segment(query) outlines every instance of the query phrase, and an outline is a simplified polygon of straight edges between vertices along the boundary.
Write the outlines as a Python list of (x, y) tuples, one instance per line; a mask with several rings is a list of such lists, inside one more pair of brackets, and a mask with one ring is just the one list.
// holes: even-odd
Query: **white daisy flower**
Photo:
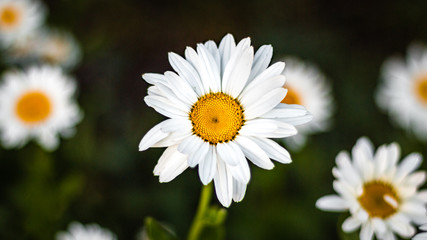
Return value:
[(53, 150), (59, 145), (58, 134), (69, 138), (74, 132), (74, 126), (81, 120), (82, 115), (73, 97), (76, 87), (74, 80), (64, 74), (60, 67), (43, 66), (41, 67), (33, 67), (24, 72), (16, 71), (7, 72), (3, 77), (3, 82), (0, 86), (0, 125), (1, 139), (4, 146), (8, 148), (23, 146), (29, 139), (33, 138), (42, 146), (48, 150)]
[(310, 121), (312, 117), (303, 106), (282, 104), (280, 102), (285, 96), (286, 90), (282, 87), (286, 79), (281, 73), (286, 65), (281, 61), (268, 67), (272, 56), (272, 46), (263, 45), (255, 54), (249, 38), (243, 39), (236, 45), (232, 35), (228, 34), (222, 40), (219, 47), (212, 41), (197, 45), (197, 52), (189, 46), (185, 51), (185, 59), (174, 53), (169, 53), (169, 60), (173, 68), (178, 73), (168, 71), (163, 74), (144, 74), (143, 78), (149, 83), (155, 85), (148, 88), (148, 95), (144, 99), (146, 103), (160, 113), (170, 118), (153, 127), (142, 139), (139, 146), (140, 152), (152, 147), (167, 147), (154, 170), (154, 174), (159, 176), (161, 182), (169, 182), (189, 167), (198, 166), (199, 175), (202, 183), (206, 185), (213, 179), (217, 196), (222, 205), (229, 206), (233, 200), (238, 202), (243, 199), (250, 176), (249, 166), (246, 158), (261, 168), (270, 169), (274, 166), (270, 158), (282, 163), (291, 163), (290, 154), (270, 138), (281, 138), (295, 135), (297, 131), (294, 125)]
[(408, 50), (406, 62), (398, 58), (392, 58), (387, 60), (384, 64), (382, 70), (382, 81), (379, 86), (376, 96), (376, 101), (379, 107), (388, 112), (391, 116), (393, 121), (397, 124), (410, 131), (422, 140), (427, 141), (427, 126), (426, 122), (427, 116), (427, 48), (420, 45), (412, 45)]
[(97, 224), (89, 224), (85, 226), (80, 223), (76, 222), (71, 222), (73, 223), (70, 223), (68, 232), (61, 232), (57, 233), (56, 238), (56, 240), (116, 240), (117, 238), (115, 234), (114, 234), (109, 230), (101, 227)]
[(297, 127), (299, 134), (289, 138), (285, 138), (285, 142), (291, 147), (298, 149), (305, 145), (306, 139), (308, 135), (325, 131), (331, 126), (331, 117), (334, 108), (330, 85), (317, 67), (309, 63), (303, 62), (295, 58), (285, 58), (282, 60), (286, 62), (286, 67), (282, 74), (286, 76), (286, 82), (284, 86), (288, 91), (286, 96), (282, 101), (282, 103), (303, 105), (313, 116), (313, 120), (309, 123)]
[(76, 40), (69, 32), (53, 29), (44, 29), (40, 31), (35, 41), (37, 46), (34, 50), (36, 56), (45, 62), (49, 63), (53, 65), (59, 65), (67, 69), (74, 67), (81, 57), (81, 51), (79, 46)]
[(347, 152), (340, 152), (336, 158), (337, 167), (333, 168), (332, 173), (338, 179), (333, 182), (333, 186), (338, 195), (329, 195), (321, 198), (315, 203), (318, 208), (328, 211), (349, 211), (351, 215), (344, 221), (342, 228), (344, 232), (351, 232), (361, 227), (360, 240), (370, 240), (375, 233), (376, 239), (396, 239), (395, 233), (404, 238), (409, 238), (416, 232), (412, 223), (421, 224), (427, 221), (425, 206), (427, 199), (427, 190), (418, 191), (419, 187), (425, 182), (426, 175), (425, 171), (414, 171), (419, 167), (422, 161), (422, 156), (417, 153), (413, 153), (404, 158), (399, 165), (400, 150), (398, 144), (394, 143), (387, 145), (380, 146), (375, 153), (371, 142), (366, 138), (360, 138), (352, 149), (352, 160)]
[[(427, 240), (427, 232), (421, 232), (423, 233), (419, 233), (415, 235), (412, 239), (413, 240)], [(424, 224), (420, 226), (419, 229), (425, 231), (427, 231), (427, 224)]]
[(0, 0), (0, 40), (3, 45), (7, 47), (20, 41), (26, 39), (30, 35), (34, 34), (37, 28), (41, 26), (44, 20), (46, 13), (44, 6), (41, 5), (41, 3), (35, 0)]

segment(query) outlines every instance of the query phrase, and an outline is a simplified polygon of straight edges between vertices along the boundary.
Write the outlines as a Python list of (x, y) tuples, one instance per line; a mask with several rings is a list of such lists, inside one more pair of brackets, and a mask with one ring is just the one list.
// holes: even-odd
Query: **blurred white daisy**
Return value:
[[(414, 240), (427, 240), (427, 232), (422, 232), (417, 234), (411, 239)], [(425, 231), (427, 231), (427, 224), (424, 224), (420, 226), (419, 229)]]
[(282, 60), (286, 63), (286, 67), (282, 74), (286, 76), (286, 82), (284, 86), (288, 91), (286, 96), (282, 101), (282, 103), (303, 105), (313, 116), (313, 120), (309, 123), (297, 127), (299, 134), (285, 139), (285, 141), (291, 148), (298, 149), (304, 146), (308, 135), (328, 130), (332, 122), (331, 118), (334, 108), (333, 100), (331, 92), (331, 86), (317, 67), (309, 63), (303, 62), (295, 58), (285, 58)]
[(53, 65), (59, 65), (64, 68), (69, 69), (75, 66), (80, 59), (81, 55), (81, 51), (79, 46), (75, 38), (68, 32), (60, 30), (54, 29), (44, 29), (40, 31), (35, 39), (35, 44), (38, 47), (34, 49), (36, 57), (40, 59), (45, 62), (49, 63)]
[(46, 13), (44, 6), (38, 1), (34, 0), (0, 0), (0, 38), (1, 44), (7, 48), (8, 47), (13, 44), (17, 44), (19, 41), (24, 40), (30, 35), (34, 34), (38, 27), (40, 27), (44, 20)]
[(427, 141), (427, 126), (426, 122), (427, 118), (427, 47), (419, 45), (413, 45), (409, 47), (406, 62), (399, 58), (392, 58), (385, 61), (382, 70), (382, 80), (378, 88), (376, 99), (378, 106), (391, 115), (393, 122), (410, 131), (422, 140)]
[(0, 86), (0, 125), (1, 139), (4, 146), (8, 148), (15, 147), (21, 147), (31, 138), (35, 139), (41, 146), (48, 150), (53, 150), (59, 145), (58, 135), (65, 137), (71, 136), (74, 132), (74, 125), (81, 120), (82, 115), (73, 97), (76, 87), (74, 80), (64, 74), (60, 67), (43, 66), (41, 67), (32, 67), (23, 72), (19, 71), (11, 71), (4, 74), (3, 81)]
[(255, 54), (249, 38), (241, 40), (237, 45), (232, 35), (228, 33), (218, 46), (212, 41), (197, 45), (197, 52), (189, 46), (185, 51), (185, 59), (174, 53), (169, 53), (169, 60), (173, 68), (178, 73), (168, 71), (163, 74), (144, 74), (143, 78), (149, 83), (155, 85), (148, 88), (148, 95), (144, 99), (146, 103), (160, 113), (170, 118), (153, 127), (142, 139), (139, 146), (140, 152), (152, 147), (167, 147), (154, 170), (154, 174), (159, 176), (161, 182), (169, 182), (189, 167), (198, 166), (199, 175), (202, 183), (206, 185), (213, 179), (217, 196), (222, 205), (229, 206), (233, 200), (238, 202), (243, 199), (250, 176), (249, 166), (246, 158), (259, 167), (271, 170), (274, 166), (270, 158), (283, 163), (291, 163), (290, 154), (278, 144), (268, 138), (282, 138), (294, 135), (298, 132), (294, 126), (310, 121), (312, 117), (303, 106), (280, 104), (287, 91), (282, 87), (286, 79), (281, 73), (286, 65), (281, 61), (268, 67), (272, 56), (272, 46), (263, 45)]
[(360, 138), (352, 149), (352, 160), (347, 152), (340, 152), (336, 158), (337, 167), (333, 168), (332, 173), (338, 179), (333, 182), (333, 186), (338, 195), (329, 195), (321, 198), (315, 203), (318, 208), (328, 211), (349, 211), (351, 215), (344, 221), (342, 228), (344, 232), (351, 232), (361, 227), (360, 240), (370, 240), (375, 233), (376, 239), (396, 239), (394, 233), (404, 238), (409, 238), (416, 232), (413, 223), (421, 224), (427, 221), (425, 206), (427, 199), (427, 190), (418, 191), (419, 187), (425, 182), (426, 175), (425, 171), (414, 171), (419, 167), (422, 161), (422, 156), (417, 153), (413, 153), (404, 158), (399, 165), (400, 149), (396, 143), (380, 146), (375, 153), (371, 142), (366, 138)]
[(116, 240), (117, 238), (115, 234), (114, 234), (109, 230), (101, 227), (97, 224), (91, 224), (85, 225), (85, 226), (80, 223), (76, 222), (72, 222), (71, 224), (70, 222), (69, 228), (67, 232), (61, 232), (57, 233), (56, 238), (56, 240)]

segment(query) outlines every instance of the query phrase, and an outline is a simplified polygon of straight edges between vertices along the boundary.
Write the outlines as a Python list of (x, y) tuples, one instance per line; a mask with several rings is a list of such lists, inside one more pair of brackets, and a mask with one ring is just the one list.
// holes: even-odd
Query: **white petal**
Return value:
[(403, 159), (401, 163), (399, 165), (395, 176), (395, 180), (398, 182), (402, 180), (404, 178), (410, 173), (419, 167), (422, 161), (422, 158), (420, 154), (418, 153), (412, 153)]
[(227, 168), (224, 162), (220, 161), (218, 161), (216, 171), (217, 169), (217, 174), (215, 175), (214, 180), (215, 189), (217, 197), (221, 204), (225, 207), (229, 207), (231, 203), (233, 194), (233, 180), (232, 175), (228, 173)]
[(168, 133), (171, 132), (180, 131), (184, 129), (190, 129), (192, 128), (191, 121), (185, 118), (174, 118), (172, 119), (168, 119), (163, 121), (161, 128), (162, 132)]
[(205, 159), (203, 159), (200, 161), (198, 170), (201, 181), (204, 185), (207, 185), (214, 178), (216, 169), (217, 159), (215, 147), (214, 147), (210, 145), (209, 150), (207, 154)]
[(208, 80), (210, 79), (206, 79), (206, 71), (204, 71), (203, 75), (200, 71), (201, 68), (203, 68), (201, 61), (199, 58), (199, 56), (196, 51), (192, 48), (191, 47), (187, 47), (185, 51), (185, 56), (186, 58), (192, 65), (197, 71), (200, 77), (201, 82), (202, 86), (202, 92), (204, 93), (208, 93), (212, 90), (209, 89), (213, 88), (209, 85), (212, 83)]
[(209, 52), (212, 56), (216, 63), (216, 65), (218, 68), (218, 72), (220, 72), (221, 64), (221, 59), (219, 51), (217, 46), (215, 42), (211, 40), (208, 40), (204, 45)]
[(373, 158), (373, 148), (371, 143), (367, 138), (363, 137), (357, 141), (357, 142), (355, 146), (353, 147), (352, 152), (353, 159), (356, 169), (358, 169), (359, 173), (362, 177), (362, 179), (366, 180), (370, 180), (372, 177), (374, 173), (374, 168), (372, 160)]
[(262, 72), (267, 68), (270, 63), (273, 53), (273, 49), (271, 45), (263, 45), (256, 51), (250, 76), (249, 77), (249, 81), (251, 81)]
[[(181, 97), (180, 95), (183, 93), (175, 91), (173, 91), (174, 87), (170, 87), (169, 80), (165, 80), (167, 84), (159, 83), (157, 83), (155, 87), (160, 91), (153, 92), (153, 87), (155, 86), (149, 88), (148, 95), (151, 96), (157, 96), (168, 99), (169, 102), (173, 103), (174, 107), (184, 112), (189, 112), (191, 108), (192, 104), (188, 100)], [(181, 94), (177, 96), (176, 93)]]
[(174, 70), (184, 79), (189, 83), (198, 95), (204, 95), (203, 86), (198, 73), (197, 72), (191, 64), (183, 58), (177, 54), (176, 54), (172, 52), (170, 53), (169, 54), (169, 61)]
[(164, 73), (166, 74), (165, 75), (168, 80), (171, 87), (171, 89), (175, 94), (177, 96), (186, 103), (190, 105), (190, 106), (196, 102), (198, 98), (197, 94), (195, 93), (193, 89), (189, 84), (189, 83), (173, 72), (168, 71)]
[(234, 166), (226, 164), (227, 166), (228, 171), (233, 177), (233, 178), (242, 183), (246, 184), (249, 182), (250, 178), (250, 170), (249, 165), (245, 157), (242, 152), (242, 156), (239, 159), (239, 164), (238, 164)]
[(267, 153), (268, 157), (281, 163), (287, 164), (288, 163), (292, 162), (289, 152), (284, 148), (280, 145), (274, 141), (267, 138), (251, 137), (250, 139), (256, 143), (259, 146)]
[(239, 182), (234, 179), (233, 180), (233, 200), (236, 202), (240, 202), (244, 198), (246, 190), (247, 184)]
[(360, 227), (361, 223), (358, 219), (353, 217), (354, 216), (350, 216), (343, 222), (342, 226), (342, 230), (345, 232), (353, 232), (355, 230)]
[(354, 169), (350, 159), (347, 153), (347, 152), (342, 151), (337, 155), (336, 160), (337, 165), (342, 173), (343, 177), (345, 178), (347, 182), (354, 186), (357, 186), (361, 184), (361, 179), (359, 175), (355, 169)]
[(235, 166), (235, 165), (239, 164), (240, 160), (240, 158), (244, 158), (244, 154), (236, 144), (232, 142), (227, 142), (229, 143), (221, 143), (216, 145), (217, 154), (218, 154), (225, 163)]
[(262, 115), (267, 112), (271, 110), (279, 104), (284, 97), (287, 91), (283, 88), (277, 88), (258, 99), (258, 101), (253, 104), (245, 106), (244, 104), (244, 112), (246, 119), (250, 120)]
[(297, 132), (296, 128), (292, 125), (286, 123), (271, 119), (254, 119), (246, 122), (239, 132), (240, 135), (249, 136), (254, 136), (272, 138), (281, 138), (291, 136), (296, 134)]
[(163, 97), (157, 96), (145, 96), (144, 100), (148, 106), (153, 107), (156, 111), (165, 116), (171, 118), (187, 117), (188, 113), (178, 108), (171, 102), (167, 99)]
[(203, 44), (198, 44), (197, 47), (198, 56), (199, 62), (198, 71), (203, 82), (208, 84), (211, 92), (218, 92), (221, 90), (220, 83), (221, 85), (220, 77), (219, 66), (217, 66), (215, 60)]
[(253, 60), (253, 48), (249, 47), (241, 50), (237, 47), (226, 66), (223, 76), (222, 81), (222, 91), (226, 93), (235, 98), (239, 95), (246, 84), (249, 76)]
[(384, 145), (378, 148), (375, 154), (374, 159), (375, 166), (374, 168), (375, 172), (374, 173), (376, 177), (384, 176), (384, 173), (387, 167), (388, 155), (388, 147)]
[(169, 133), (169, 135), (163, 139), (153, 144), (151, 147), (166, 147), (178, 144), (184, 139), (191, 136), (192, 134), (191, 129), (182, 129), (181, 131), (177, 131)]
[(252, 84), (245, 88), (244, 90), (239, 97), (240, 102), (245, 106), (249, 106), (256, 103), (263, 96), (268, 93), (277, 88), (281, 88), (286, 78), (282, 75), (278, 75), (263, 81), (265, 82), (260, 82), (260, 84)]
[(144, 151), (149, 148), (154, 144), (158, 142), (168, 136), (168, 133), (161, 131), (161, 127), (165, 123), (161, 122), (149, 130), (142, 139), (139, 144), (139, 151)]
[(197, 150), (190, 154), (188, 158), (188, 164), (190, 167), (194, 167), (198, 164), (204, 159), (205, 159), (209, 151), (209, 143), (202, 142), (204, 141), (200, 139), (199, 143), (198, 143), (194, 146)]
[(408, 219), (407, 218), (400, 214), (396, 214), (392, 216), (386, 221), (392, 230), (401, 236), (407, 238), (411, 236), (415, 233), (415, 230), (411, 225)]
[(160, 74), (152, 73), (145, 73), (147, 74), (143, 74), (142, 77), (146, 82), (153, 85), (159, 82), (164, 82), (166, 81), (164, 75)]
[(347, 202), (340, 197), (336, 195), (329, 195), (322, 197), (316, 201), (316, 207), (322, 210), (329, 211), (344, 211), (348, 209), (349, 207)]
[(371, 240), (373, 236), (374, 231), (373, 230), (373, 226), (368, 222), (367, 222), (362, 225), (360, 233), (360, 240)]
[(219, 46), (219, 50), (221, 57), (221, 76), (223, 76), (223, 73), (228, 62), (236, 47), (236, 44), (234, 39), (232, 35), (231, 34), (227, 34), (221, 41)]
[(177, 146), (173, 146), (166, 149), (160, 158), (154, 170), (155, 175), (159, 175), (159, 182), (168, 182), (172, 180), (181, 173), (188, 167), (187, 162), (187, 156), (182, 154), (177, 151)]
[(184, 154), (188, 154), (187, 155), (196, 151), (198, 151), (199, 150), (195, 147), (199, 145), (200, 145), (200, 139), (199, 137), (195, 135), (190, 135), (192, 136), (188, 137), (181, 142), (178, 147), (178, 151)]
[(275, 166), (274, 165), (271, 161), (268, 156), (258, 145), (248, 138), (242, 136), (238, 136), (235, 141), (238, 143), (246, 157), (252, 162), (259, 167), (265, 169), (271, 169)]
[(427, 240), (427, 232), (422, 232), (424, 233), (420, 233), (416, 235), (411, 239), (413, 240)]
[(372, 220), (372, 224), (374, 231), (378, 237), (382, 235), (387, 231), (387, 227), (383, 220), (378, 218), (373, 218)]
[(253, 81), (252, 80), (248, 86), (257, 85), (266, 81), (266, 79), (268, 79), (278, 75), (281, 75), (282, 72), (285, 67), (285, 63), (283, 62), (277, 62), (273, 64), (260, 74), (258, 76), (257, 75)]

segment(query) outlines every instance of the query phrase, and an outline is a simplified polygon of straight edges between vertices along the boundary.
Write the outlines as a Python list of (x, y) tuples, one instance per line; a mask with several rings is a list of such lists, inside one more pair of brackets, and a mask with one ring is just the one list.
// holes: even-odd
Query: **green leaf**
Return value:
[(160, 223), (153, 218), (148, 216), (145, 220), (144, 232), (143, 235), (144, 235), (143, 239), (148, 240), (177, 240), (177, 238), (174, 232), (169, 228)]

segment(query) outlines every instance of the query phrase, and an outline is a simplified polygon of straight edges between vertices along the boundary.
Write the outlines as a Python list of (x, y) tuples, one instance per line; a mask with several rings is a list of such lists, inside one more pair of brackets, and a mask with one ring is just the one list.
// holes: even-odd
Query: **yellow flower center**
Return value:
[(302, 102), (299, 93), (292, 88), (287, 87), (283, 87), (288, 90), (286, 95), (284, 99), (280, 102), (282, 103), (291, 104), (300, 104), (301, 106)]
[(417, 79), (415, 85), (415, 89), (416, 95), (418, 98), (422, 103), (427, 105), (427, 74), (423, 75)]
[(51, 103), (49, 98), (44, 93), (37, 91), (32, 91), (26, 93), (18, 99), (15, 110), (18, 117), (24, 122), (28, 124), (36, 124), (41, 122), (47, 119), (51, 112)]
[(192, 106), (189, 116), (193, 127), (192, 132), (201, 138), (206, 142), (208, 142), (213, 145), (234, 140), (245, 121), (243, 112), (244, 112), (242, 105), (235, 99), (223, 93), (219, 92), (220, 93), (210, 93), (203, 96)]
[(14, 7), (10, 6), (7, 6), (1, 10), (0, 17), (1, 22), (0, 24), (5, 27), (12, 27), (16, 25), (19, 21), (20, 17), (19, 11)]
[(396, 212), (399, 205), (399, 198), (396, 193), (392, 185), (381, 181), (372, 181), (364, 184), (363, 191), (362, 195), (358, 197), (358, 200), (361, 205), (369, 215), (371, 217), (387, 218)]

